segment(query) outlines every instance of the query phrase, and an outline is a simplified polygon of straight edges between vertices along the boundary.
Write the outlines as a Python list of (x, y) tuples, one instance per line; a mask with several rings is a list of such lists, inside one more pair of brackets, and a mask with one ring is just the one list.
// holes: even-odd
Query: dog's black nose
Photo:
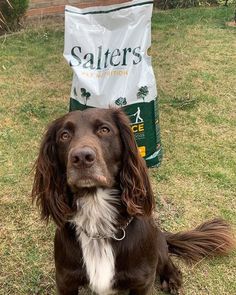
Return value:
[(94, 150), (92, 148), (88, 147), (82, 147), (84, 148), (75, 149), (71, 154), (71, 162), (73, 165), (73, 166), (77, 168), (83, 166), (87, 168), (91, 167), (94, 163), (96, 159), (96, 155)]

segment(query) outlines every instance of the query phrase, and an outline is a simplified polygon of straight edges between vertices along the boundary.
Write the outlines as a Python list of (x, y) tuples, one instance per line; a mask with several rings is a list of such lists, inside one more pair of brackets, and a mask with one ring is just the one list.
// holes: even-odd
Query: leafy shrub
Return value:
[(0, 12), (1, 10), (0, 19), (0, 23), (2, 28), (6, 31), (14, 31), (20, 28), (20, 21), (23, 16), (25, 13), (28, 7), (29, 0), (0, 0)]
[(180, 8), (184, 8), (198, 6), (198, 2), (200, 1), (194, 0), (156, 0), (155, 3), (156, 7), (162, 9), (167, 9)]
[(195, 7), (200, 6), (207, 5), (207, 6), (220, 4), (220, 1), (222, 2), (223, 0), (154, 0), (155, 6), (160, 9), (165, 9), (180, 8), (184, 8)]

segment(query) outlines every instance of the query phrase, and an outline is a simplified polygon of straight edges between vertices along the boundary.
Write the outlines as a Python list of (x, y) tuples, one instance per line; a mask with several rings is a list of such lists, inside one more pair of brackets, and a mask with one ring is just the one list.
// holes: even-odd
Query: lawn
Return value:
[[(152, 45), (153, 66), (157, 79), (159, 94), (161, 131), (164, 150), (164, 158), (161, 167), (149, 170), (157, 202), (157, 207), (161, 226), (167, 230), (176, 231), (195, 226), (204, 220), (219, 216), (229, 221), (235, 230), (236, 222), (236, 59), (236, 29), (225, 25), (233, 16), (233, 7), (215, 7), (155, 12), (153, 16)], [(55, 294), (53, 255), (53, 246), (54, 224), (46, 225), (40, 221), (37, 209), (32, 206), (30, 196), (33, 176), (32, 169), (42, 135), (46, 125), (52, 120), (68, 111), (68, 103), (72, 74), (62, 55), (63, 49), (63, 25), (59, 23), (48, 26), (41, 24), (8, 37), (0, 37), (0, 178), (0, 217), (0, 295)], [(205, 295), (236, 294), (236, 256), (233, 252), (229, 257), (204, 260), (200, 263), (187, 267), (180, 261), (184, 277), (184, 294)]]

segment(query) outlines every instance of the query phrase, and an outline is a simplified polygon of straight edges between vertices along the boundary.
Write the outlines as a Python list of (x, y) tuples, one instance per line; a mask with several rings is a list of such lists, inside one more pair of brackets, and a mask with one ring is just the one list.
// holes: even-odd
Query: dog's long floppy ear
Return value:
[(57, 152), (56, 141), (56, 134), (62, 123), (63, 118), (59, 118), (52, 123), (48, 128), (45, 134), (41, 144), (38, 157), (35, 164), (35, 173), (33, 186), (32, 191), (32, 198), (40, 208), (41, 212), (41, 218), (48, 221), (51, 216), (58, 226), (61, 226), (65, 221), (65, 216), (69, 213), (70, 209), (66, 202), (65, 198), (65, 192), (66, 184), (65, 173), (62, 168), (59, 161)]
[(120, 173), (120, 180), (122, 188), (122, 201), (126, 204), (129, 215), (144, 216), (150, 216), (154, 207), (154, 198), (149, 179), (145, 161), (144, 161), (139, 152), (137, 147), (133, 133), (130, 127), (130, 123), (128, 117), (121, 110), (115, 109), (114, 114), (115, 120), (120, 132), (120, 135), (123, 147), (122, 161), (122, 165)]

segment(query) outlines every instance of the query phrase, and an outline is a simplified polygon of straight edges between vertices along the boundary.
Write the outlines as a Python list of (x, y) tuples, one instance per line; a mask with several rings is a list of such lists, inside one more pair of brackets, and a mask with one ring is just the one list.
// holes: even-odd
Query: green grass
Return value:
[[(236, 30), (224, 25), (233, 18), (233, 8), (217, 7), (155, 12), (153, 19), (152, 44), (153, 66), (157, 78), (160, 102), (160, 116), (162, 139), (164, 150), (164, 159), (161, 168), (150, 170), (151, 179), (157, 199), (157, 208), (162, 227), (168, 230), (175, 231), (195, 226), (206, 219), (221, 216), (230, 222), (235, 229), (236, 221), (236, 115), (236, 89), (235, 85), (236, 69)], [(40, 220), (36, 209), (32, 207), (30, 197), (33, 176), (31, 171), (45, 126), (53, 119), (67, 112), (72, 74), (63, 57), (63, 26), (41, 26), (26, 30), (19, 34), (0, 38), (0, 180), (0, 214), (1, 218), (0, 229), (0, 295), (55, 294), (53, 255), (53, 245), (54, 225), (45, 226)], [(234, 252), (229, 257), (203, 261), (199, 264), (189, 267), (180, 262), (184, 275), (184, 295), (203, 295), (236, 294), (236, 257)]]

